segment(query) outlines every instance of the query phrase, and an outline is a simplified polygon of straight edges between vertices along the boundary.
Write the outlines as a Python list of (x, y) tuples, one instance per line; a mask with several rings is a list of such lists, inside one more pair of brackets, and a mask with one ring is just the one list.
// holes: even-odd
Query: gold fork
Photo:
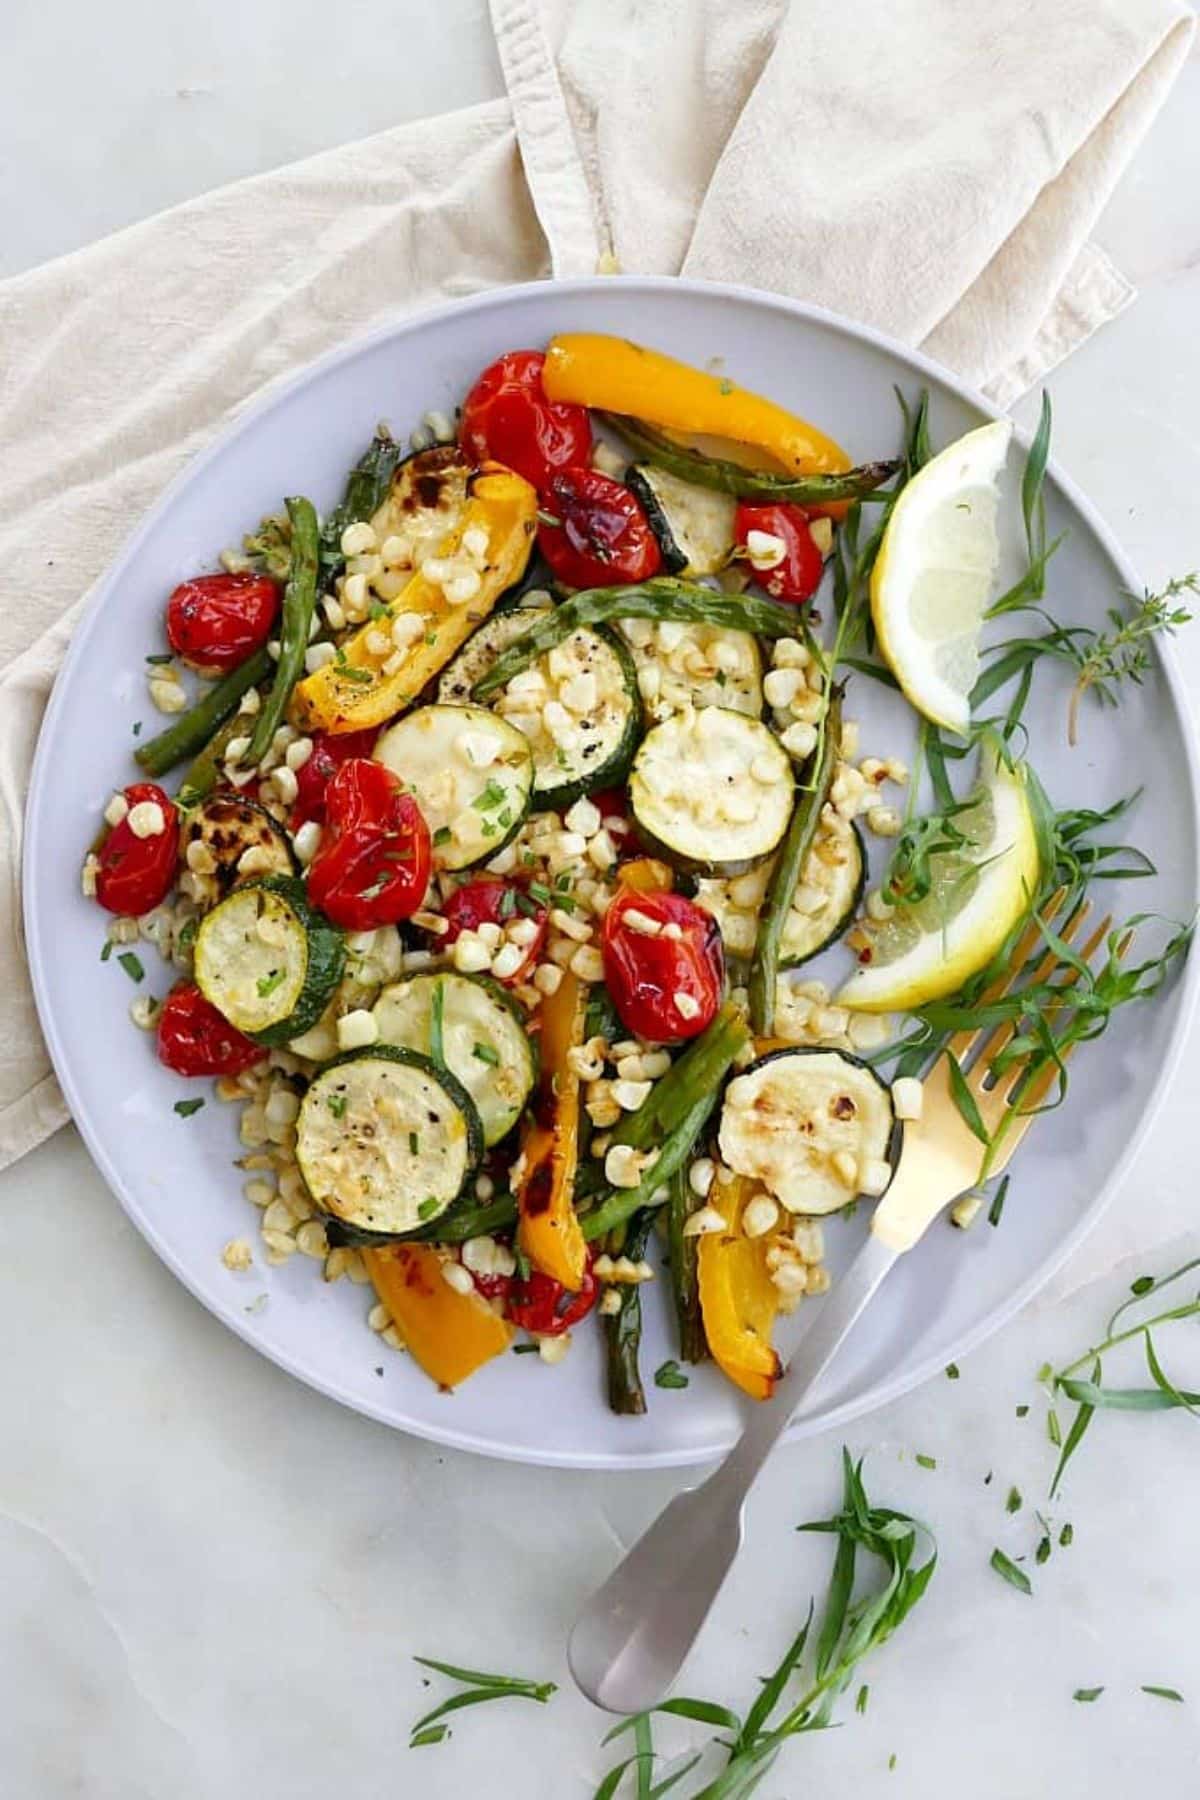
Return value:
[[(807, 1329), (772, 1400), (756, 1406), (736, 1446), (703, 1485), (677, 1495), (580, 1613), (569, 1640), (568, 1659), (577, 1684), (595, 1704), (627, 1714), (661, 1702), (680, 1669), (740, 1547), (745, 1499), (767, 1457), (820, 1380), (895, 1262), (915, 1245), (946, 1206), (979, 1183), (986, 1162), (989, 1176), (1003, 1171), (1058, 1074), (1055, 1063), (1040, 1068), (1021, 1056), (997, 1074), (992, 1067), (1014, 1037), (1015, 1023), (957, 1033), (923, 1083), (921, 1117), (905, 1125), (902, 1151), (892, 1182), (873, 1213), (868, 1238)], [(1055, 931), (1086, 965), (1105, 942), (1113, 924), (1107, 916), (1075, 950), (1091, 910), (1083, 900)], [(982, 996), (984, 1005), (1015, 989), (1043, 934), (1032, 920), (1012, 953), (1009, 971)], [(1032, 972), (1032, 980), (1044, 983), (1061, 971), (1055, 1011), (1069, 1012), (1078, 970), (1049, 947)], [(992, 1144), (991, 1154), (965, 1121), (952, 1087), (950, 1055), (954, 1057)], [(1042, 912), (1047, 924), (1063, 910), (1066, 893), (1059, 891)], [(1062, 1044), (1059, 1055), (1064, 1062), (1074, 1045)]]

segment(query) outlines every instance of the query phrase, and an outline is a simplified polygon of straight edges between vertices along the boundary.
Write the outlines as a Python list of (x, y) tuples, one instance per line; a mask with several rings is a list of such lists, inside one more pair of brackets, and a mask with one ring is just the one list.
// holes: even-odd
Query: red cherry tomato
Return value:
[(819, 586), (823, 570), (822, 555), (812, 537), (807, 516), (799, 507), (786, 504), (759, 505), (739, 503), (735, 513), (734, 540), (743, 547), (751, 530), (776, 536), (786, 547), (781, 561), (773, 568), (755, 573), (756, 583), (775, 599), (800, 604), (810, 599)]
[(526, 948), (523, 960), (511, 975), (501, 978), (508, 985), (521, 981), (538, 959), (547, 934), (548, 908), (530, 896), (524, 882), (504, 880), (498, 877), (481, 877), (465, 883), (445, 901), (442, 911), (450, 927), (439, 941), (448, 948), (464, 930), (476, 931), (481, 923), (490, 922), (502, 927), (515, 918), (528, 918), (536, 929)]
[(210, 574), (188, 580), (176, 587), (167, 601), (166, 632), (171, 648), (187, 662), (199, 668), (226, 671), (238, 666), (269, 639), (280, 608), (279, 586), (268, 576), (248, 572)]
[(581, 1320), (592, 1308), (598, 1296), (598, 1288), (589, 1261), (579, 1291), (573, 1293), (555, 1279), (533, 1269), (527, 1278), (513, 1279), (508, 1290), (507, 1314), (510, 1320), (517, 1326), (537, 1335), (559, 1335)]
[(295, 831), (308, 820), (324, 823), (326, 813), (326, 793), (330, 782), (340, 766), (352, 757), (369, 758), (379, 733), (376, 728), (340, 734), (312, 733), (312, 753), (296, 772), (297, 794), (290, 821), (290, 828)]
[[(713, 917), (685, 897), (671, 892), (620, 891), (604, 915), (602, 946), (606, 984), (621, 1022), (631, 1033), (658, 1043), (693, 1037), (705, 1030), (719, 1009), (724, 983), (724, 957), (719, 930)], [(641, 919), (660, 926), (658, 934), (637, 928)]]
[(233, 1027), (193, 983), (183, 983), (173, 989), (162, 1007), (157, 1024), (157, 1050), (160, 1061), (176, 1073), (187, 1076), (236, 1075), (265, 1059), (267, 1051)]
[(484, 371), (471, 390), (463, 407), (461, 441), (465, 450), (478, 461), (494, 460), (514, 470), (540, 490), (555, 469), (588, 462), (592, 445), (590, 416), (585, 407), (550, 402), (542, 387), (543, 354), (532, 351), (515, 351), (502, 356)]
[(661, 552), (640, 502), (626, 486), (591, 468), (572, 468), (553, 475), (543, 493), (545, 510), (560, 522), (555, 525), (541, 523), (538, 534), (539, 548), (556, 577), (569, 587), (582, 588), (639, 582), (653, 576), (661, 569)]
[(162, 811), (165, 829), (149, 837), (137, 837), (127, 817), (108, 831), (97, 853), (99, 864), (96, 880), (96, 898), (108, 911), (125, 916), (140, 916), (160, 904), (174, 884), (179, 850), (179, 821), (177, 809), (164, 791), (154, 783), (134, 783), (122, 790), (129, 809), (146, 802), (156, 803)]
[(421, 905), (430, 879), (431, 837), (415, 800), (406, 792), (400, 779), (383, 765), (362, 757), (344, 761), (326, 788), (326, 820), (321, 846), (309, 870), (308, 898), (334, 922), (350, 930), (368, 930), (409, 917)]

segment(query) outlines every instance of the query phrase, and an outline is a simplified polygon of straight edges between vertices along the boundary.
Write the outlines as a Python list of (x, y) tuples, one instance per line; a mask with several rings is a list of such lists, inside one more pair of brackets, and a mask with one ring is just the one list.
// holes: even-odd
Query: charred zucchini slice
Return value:
[(342, 975), (346, 954), (344, 933), (309, 906), (302, 883), (290, 877), (271, 877), (242, 884), (202, 919), (195, 939), (195, 980), (206, 997), (234, 1027), (263, 1044), (277, 1047), (307, 1031), (320, 1017)]
[(477, 1110), (463, 1086), (451, 1073), (414, 1052), (389, 1045), (378, 1045), (334, 1059), (316, 1074), (305, 1095), (297, 1123), (297, 1161), (314, 1202), (338, 1225), (342, 1241), (379, 1242), (403, 1236), (438, 1219), (464, 1191), (482, 1156), (483, 1136)]
[(543, 590), (530, 590), (518, 603), (495, 612), (479, 626), (442, 673), (438, 683), (437, 698), (439, 703), (458, 706), (470, 705), (473, 686), (486, 672), (500, 653), (528, 630), (538, 616), (550, 609), (551, 601)]
[[(193, 859), (200, 867), (191, 864), (195, 888), (203, 890), (202, 900), (211, 907), (226, 896), (239, 882), (266, 875), (293, 875), (299, 871), (286, 830), (259, 803), (234, 793), (218, 791), (209, 795), (192, 810), (185, 812), (181, 836), (181, 854), (186, 862), (189, 847), (200, 843), (208, 853), (214, 866), (210, 869), (202, 856)], [(238, 864), (247, 851), (256, 851), (254, 876), (239, 875)]]
[(518, 831), (530, 807), (535, 765), (527, 741), (518, 729), (482, 707), (435, 704), (410, 713), (385, 730), (375, 746), (374, 757), (393, 770), (413, 793), (432, 835), (434, 868), (457, 871), (493, 857)]
[(839, 1051), (816, 1048), (791, 1048), (770, 1052), (727, 1085), (719, 1127), (719, 1145), (723, 1161), (739, 1174), (762, 1182), (790, 1212), (822, 1215), (845, 1207), (861, 1193), (882, 1193), (899, 1153), (899, 1139), (889, 1087), (867, 1063)]
[(373, 1009), (381, 1041), (428, 1055), (431, 1047), (431, 1026), (435, 994), (441, 994), (443, 1052), (446, 1065), (472, 1097), (481, 1121), (486, 1146), (494, 1145), (513, 1128), (535, 1083), (536, 1065), (534, 1049), (518, 1004), (496, 983), (484, 978), (448, 972), (418, 975), (385, 987)]
[(669, 573), (700, 577), (715, 574), (727, 565), (733, 544), (736, 501), (732, 496), (696, 486), (651, 463), (633, 464), (626, 471), (625, 482), (641, 503)]
[[(782, 935), (780, 968), (797, 967), (836, 941), (850, 928), (861, 901), (867, 875), (866, 851), (857, 827), (826, 807), (794, 895)], [(728, 956), (747, 962), (754, 954), (760, 912), (774, 865), (773, 859), (736, 878), (702, 879), (695, 883), (695, 900), (717, 920)]]
[(787, 830), (793, 804), (794, 778), (790, 758), (765, 724), (728, 708), (709, 707), (674, 715), (648, 732), (635, 759), (629, 785), (631, 807), (640, 835), (650, 848), (682, 871), (704, 875), (735, 875), (749, 870), (777, 850)]

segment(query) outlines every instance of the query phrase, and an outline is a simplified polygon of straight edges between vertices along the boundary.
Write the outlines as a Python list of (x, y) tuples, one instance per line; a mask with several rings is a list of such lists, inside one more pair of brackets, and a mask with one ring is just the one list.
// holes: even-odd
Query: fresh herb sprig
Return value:
[[(1192, 1298), (1141, 1316), (1134, 1316), (1159, 1294), (1200, 1268), (1200, 1258), (1193, 1258), (1160, 1277), (1141, 1276), (1131, 1284), (1130, 1294), (1109, 1317), (1103, 1338), (1050, 1377), (1051, 1391), (1077, 1403), (1077, 1410), (1064, 1439), (1049, 1491), (1054, 1498), (1069, 1462), (1077, 1451), (1098, 1410), (1108, 1409), (1146, 1411), (1179, 1410), (1200, 1416), (1200, 1393), (1186, 1391), (1169, 1378), (1158, 1355), (1154, 1333), (1164, 1326), (1200, 1316), (1200, 1290)], [(1152, 1386), (1113, 1388), (1103, 1384), (1103, 1357), (1126, 1343), (1140, 1343)]]
[[(936, 1567), (937, 1551), (928, 1529), (907, 1514), (871, 1505), (862, 1480), (862, 1467), (843, 1449), (843, 1498), (841, 1511), (833, 1518), (801, 1526), (800, 1530), (832, 1534), (838, 1540), (834, 1563), (803, 1693), (789, 1706), (784, 1698), (789, 1685), (806, 1661), (814, 1616), (811, 1603), (806, 1620), (743, 1719), (725, 1705), (681, 1696), (623, 1721), (606, 1736), (605, 1743), (631, 1731), (634, 1753), (609, 1771), (595, 1793), (594, 1800), (614, 1800), (628, 1771), (635, 1774), (638, 1799), (666, 1793), (702, 1759), (699, 1752), (655, 1786), (653, 1780), (652, 1712), (662, 1713), (717, 1727), (726, 1736), (717, 1740), (726, 1758), (718, 1774), (693, 1793), (690, 1800), (744, 1800), (759, 1786), (788, 1740), (803, 1733), (828, 1728), (837, 1699), (850, 1687), (866, 1658), (897, 1630), (925, 1593)], [(880, 1572), (876, 1583), (856, 1593), (860, 1553)]]
[(1117, 705), (1114, 687), (1125, 679), (1139, 686), (1150, 669), (1149, 639), (1157, 635), (1171, 635), (1194, 617), (1186, 606), (1173, 604), (1182, 594), (1200, 595), (1200, 570), (1172, 579), (1158, 592), (1147, 590), (1127, 613), (1115, 607), (1108, 609), (1109, 631), (1095, 636), (1077, 661), (1079, 670), (1068, 708), (1068, 743), (1077, 743), (1079, 708), (1089, 689), (1104, 704)]
[(471, 1670), (418, 1655), (413, 1661), (464, 1685), (464, 1691), (450, 1697), (417, 1720), (410, 1729), (410, 1749), (440, 1742), (447, 1736), (448, 1728), (442, 1721), (449, 1715), (471, 1706), (511, 1698), (523, 1698), (546, 1704), (557, 1690), (555, 1683)]

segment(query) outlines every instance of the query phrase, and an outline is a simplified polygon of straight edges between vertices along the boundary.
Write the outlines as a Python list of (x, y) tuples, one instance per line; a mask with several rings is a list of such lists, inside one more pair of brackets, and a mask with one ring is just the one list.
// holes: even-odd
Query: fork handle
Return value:
[(755, 1407), (737, 1444), (713, 1474), (697, 1488), (679, 1494), (637, 1542), (579, 1615), (570, 1638), (567, 1657), (578, 1686), (598, 1705), (617, 1712), (636, 1712), (660, 1702), (677, 1676), (740, 1548), (745, 1500), (761, 1468), (803, 1401), (807, 1400), (901, 1252), (872, 1233), (805, 1333), (773, 1399)]

